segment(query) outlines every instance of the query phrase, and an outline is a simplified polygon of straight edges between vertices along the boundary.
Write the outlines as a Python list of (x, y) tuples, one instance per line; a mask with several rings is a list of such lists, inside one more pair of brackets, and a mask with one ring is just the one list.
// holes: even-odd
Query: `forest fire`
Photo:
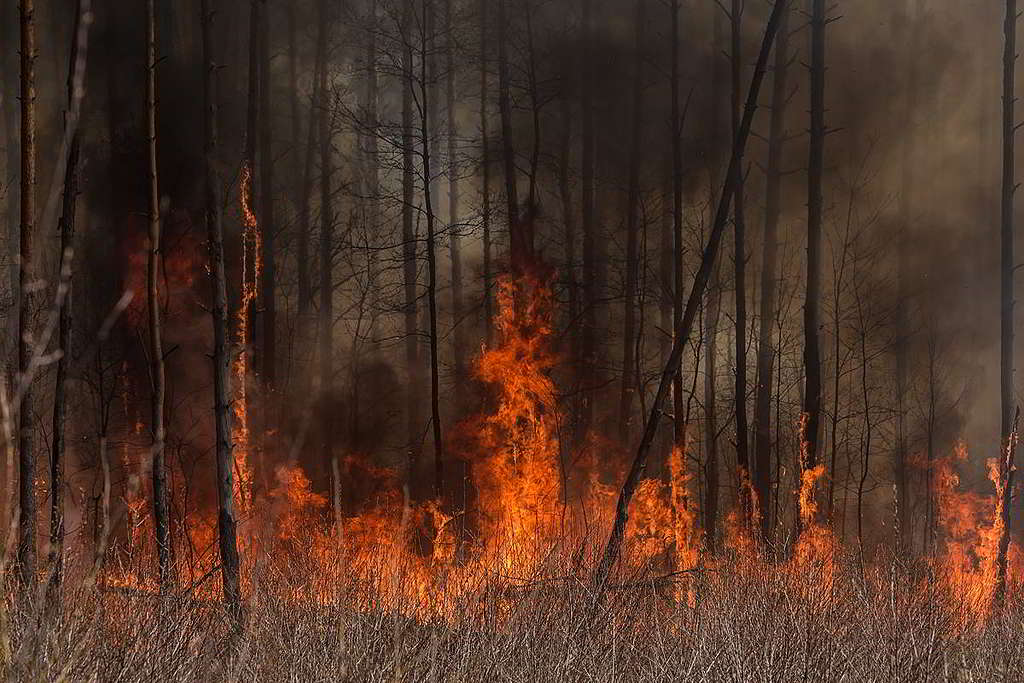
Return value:
[(1017, 472), (1020, 382), (1017, 107), (1018, 0), (970, 8), (956, 2), (672, 0), (233, 0), (21, 2), (0, 8), (0, 349), (0, 436), (5, 504), (0, 512), (0, 678), (14, 680), (565, 680), (1016, 680), (1024, 666), (1024, 515)]

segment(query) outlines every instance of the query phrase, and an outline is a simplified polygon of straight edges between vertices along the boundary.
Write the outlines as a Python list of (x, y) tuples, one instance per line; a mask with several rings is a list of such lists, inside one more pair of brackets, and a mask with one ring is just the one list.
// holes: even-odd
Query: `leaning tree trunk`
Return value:
[(205, 217), (207, 230), (212, 298), (211, 314), (214, 343), (213, 355), (215, 442), (217, 477), (219, 549), (224, 600), (236, 620), (241, 616), (240, 562), (237, 544), (237, 521), (235, 516), (231, 411), (231, 358), (228, 347), (228, 303), (225, 267), (222, 217), (220, 209), (220, 182), (217, 171), (218, 115), (217, 63), (214, 53), (214, 22), (216, 18), (216, 0), (202, 0), (201, 13), (204, 91), (205, 179)]
[(170, 507), (165, 458), (165, 374), (162, 337), (159, 290), (159, 271), (161, 255), (161, 227), (157, 162), (156, 103), (156, 47), (155, 0), (147, 0), (146, 7), (147, 62), (146, 85), (146, 116), (148, 151), (148, 205), (149, 235), (147, 281), (148, 303), (148, 348), (152, 386), (151, 404), (152, 458), (152, 477), (155, 533), (158, 555), (160, 592), (168, 592), (173, 579), (173, 553), (170, 522)]
[(1001, 382), (1001, 443), (1005, 454), (1002, 467), (1002, 498), (1000, 506), (1002, 528), (999, 540), (997, 563), (997, 595), (1001, 599), (1005, 596), (1008, 552), (1011, 519), (1010, 508), (1012, 490), (1014, 454), (1016, 443), (1016, 427), (1014, 417), (1013, 353), (1014, 349), (1014, 249), (1015, 137), (1017, 125), (1015, 119), (1015, 84), (1017, 0), (1007, 0), (1004, 24), (1003, 91), (1003, 159), (1001, 213), (1001, 340), (1000, 348)]
[(30, 417), (32, 408), (32, 384), (29, 371), (33, 350), (29, 341), (29, 332), (34, 300), (30, 283), (33, 272), (33, 238), (35, 230), (35, 194), (37, 178), (36, 153), (35, 63), (36, 59), (35, 22), (35, 0), (21, 0), (20, 11), (21, 43), (21, 196), (18, 337), (19, 380), (14, 387), (20, 396), (16, 407), (19, 461), (19, 533), (18, 558), (21, 579), (26, 586), (34, 582), (36, 570), (36, 541), (37, 503), (35, 493), (35, 456)]
[(629, 505), (641, 476), (646, 468), (650, 448), (654, 440), (665, 400), (675, 377), (678, 373), (682, 355), (690, 336), (715, 263), (728, 220), (735, 188), (736, 173), (740, 165), (758, 106), (758, 98), (772, 47), (787, 0), (777, 0), (767, 25), (746, 100), (743, 118), (735, 136), (729, 167), (715, 214), (710, 236), (694, 281), (681, 323), (674, 336), (673, 347), (661, 376), (658, 388), (637, 451), (618, 498), (614, 524), (595, 575), (595, 583), (601, 595), (614, 564), (618, 559), (628, 518)]
[(646, 0), (637, 0), (635, 24), (631, 140), (627, 205), (627, 224), (626, 269), (622, 350), (622, 369), (620, 390), (618, 434), (620, 443), (628, 444), (633, 401), (636, 385), (635, 351), (636, 345), (638, 268), (639, 255), (638, 251), (640, 224), (640, 169), (642, 157), (644, 49), (646, 14)]
[(766, 175), (766, 199), (763, 243), (757, 365), (757, 380), (754, 411), (755, 447), (754, 487), (757, 498), (757, 514), (761, 523), (760, 533), (763, 541), (767, 542), (770, 537), (772, 430), (771, 410), (776, 348), (773, 329), (776, 317), (778, 292), (778, 230), (781, 213), (782, 166), (786, 137), (785, 124), (786, 108), (790, 94), (788, 90), (789, 47), (789, 9), (783, 12), (775, 49), (771, 114)]
[(806, 421), (801, 437), (802, 459), (801, 466), (804, 471), (812, 470), (817, 465), (822, 388), (820, 343), (821, 267), (821, 256), (823, 221), (823, 191), (825, 120), (825, 33), (827, 22), (825, 0), (811, 0), (812, 6), (811, 20), (810, 113), (811, 117), (808, 174), (807, 271), (804, 313), (804, 328), (805, 344), (804, 353), (805, 385), (803, 411)]
[(81, 139), (78, 126), (81, 103), (84, 93), (85, 62), (89, 20), (86, 16), (90, 6), (89, 0), (76, 0), (75, 21), (68, 65), (67, 90), (67, 108), (65, 114), (65, 134), (69, 136), (68, 156), (64, 175), (61, 217), (59, 221), (60, 247), (60, 271), (58, 286), (63, 292), (59, 297), (58, 348), (60, 352), (55, 374), (50, 471), (50, 577), (51, 604), (59, 607), (58, 597), (63, 578), (65, 524), (63, 494), (66, 453), (67, 391), (68, 368), (71, 354), (73, 301), (72, 294), (72, 263), (79, 177)]
[(260, 198), (261, 265), (262, 313), (262, 356), (261, 369), (262, 379), (268, 388), (273, 389), (276, 383), (276, 264), (274, 194), (273, 196), (274, 168), (272, 137), (270, 78), (269, 9), (267, 0), (260, 0), (263, 4), (259, 26), (260, 78), (259, 91), (260, 95), (259, 116)]
[(508, 17), (506, 11), (506, 0), (498, 0), (498, 23), (499, 109), (501, 124), (502, 145), (510, 245), (510, 266), (513, 273), (522, 272), (532, 261), (532, 228), (529, 220), (522, 220), (519, 214), (518, 185), (512, 124), (508, 46)]

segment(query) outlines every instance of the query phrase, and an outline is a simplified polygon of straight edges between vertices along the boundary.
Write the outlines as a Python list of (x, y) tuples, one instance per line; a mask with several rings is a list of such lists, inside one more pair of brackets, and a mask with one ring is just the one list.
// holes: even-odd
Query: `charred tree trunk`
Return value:
[(267, 0), (260, 0), (263, 4), (259, 25), (260, 81), (259, 88), (260, 98), (259, 113), (260, 201), (262, 300), (262, 352), (261, 373), (267, 388), (274, 389), (276, 382), (276, 273), (275, 220), (273, 187), (274, 177), (273, 139), (271, 114), (269, 23), (269, 9)]
[(214, 22), (216, 18), (216, 0), (202, 0), (202, 43), (203, 51), (205, 160), (205, 216), (207, 232), (212, 298), (211, 317), (214, 343), (213, 354), (215, 445), (217, 476), (219, 550), (224, 600), (236, 619), (241, 615), (240, 563), (237, 542), (237, 521), (235, 516), (231, 408), (231, 359), (228, 347), (228, 305), (222, 218), (220, 208), (220, 182), (217, 171), (218, 113), (217, 63), (214, 53)]
[[(749, 432), (747, 412), (746, 261), (744, 198), (744, 171), (742, 159), (736, 170), (734, 208), (734, 246), (735, 360), (736, 364), (735, 379), (736, 449), (738, 488), (738, 496), (744, 529), (752, 531), (751, 523), (753, 512), (748, 448)], [(745, 0), (733, 0), (730, 14), (731, 24), (731, 54), (733, 135), (738, 133), (742, 115), (742, 79), (743, 75), (742, 48), (742, 22)]]
[(772, 421), (771, 416), (776, 348), (773, 330), (778, 306), (778, 231), (781, 213), (783, 160), (786, 138), (785, 119), (788, 100), (789, 38), (789, 10), (785, 9), (782, 15), (775, 50), (771, 114), (766, 175), (766, 199), (763, 243), (757, 365), (757, 384), (755, 394), (755, 450), (754, 489), (757, 499), (757, 514), (761, 523), (760, 533), (763, 541), (769, 541), (771, 534), (771, 493)]
[(321, 217), (320, 250), (320, 275), (319, 368), (322, 401), (320, 410), (322, 459), (323, 466), (330, 467), (332, 488), (331, 500), (334, 514), (337, 520), (340, 483), (337, 456), (334, 446), (334, 412), (329, 399), (333, 392), (334, 374), (333, 339), (334, 307), (333, 257), (334, 241), (334, 216), (332, 202), (333, 157), (331, 121), (331, 100), (329, 88), (327, 46), (330, 23), (330, 0), (321, 0), (319, 9), (318, 50), (321, 67), (319, 78), (319, 134), (321, 175), (320, 180)]
[(1014, 454), (1016, 443), (1016, 422), (1013, 417), (1014, 405), (1013, 361), (1014, 341), (1014, 242), (1015, 146), (1015, 137), (1017, 126), (1015, 119), (1015, 82), (1017, 11), (1017, 0), (1007, 0), (1004, 24), (1003, 89), (1003, 157), (1001, 215), (1001, 340), (1000, 348), (1001, 392), (1001, 442), (1005, 455), (1002, 468), (1002, 499), (1000, 503), (1002, 530), (999, 540), (997, 563), (998, 580), (997, 589), (1000, 600), (1006, 594), (1007, 555), (1010, 535), (1010, 504), (1012, 491)]
[(146, 50), (147, 60), (146, 83), (146, 116), (148, 152), (148, 205), (149, 235), (147, 279), (148, 303), (148, 347), (152, 387), (151, 406), (152, 456), (152, 473), (154, 522), (159, 568), (159, 581), (162, 593), (169, 592), (173, 579), (174, 572), (170, 517), (170, 503), (165, 458), (165, 378), (159, 290), (159, 270), (161, 257), (161, 224), (157, 162), (156, 87), (156, 45), (155, 0), (146, 0)]
[(704, 509), (704, 538), (709, 552), (713, 554), (716, 550), (717, 536), (716, 532), (719, 509), (719, 488), (720, 484), (718, 442), (719, 428), (717, 398), (717, 383), (718, 367), (717, 360), (718, 346), (717, 346), (722, 294), (721, 289), (721, 266), (715, 268), (706, 298), (704, 338), (705, 355), (704, 398), (705, 422), (704, 426), (705, 456), (704, 470), (706, 490), (706, 497)]
[(732, 153), (714, 218), (711, 233), (690, 293), (681, 323), (674, 338), (672, 350), (662, 374), (641, 441), (624, 483), (617, 503), (615, 521), (595, 576), (595, 582), (599, 592), (603, 592), (608, 576), (619, 555), (628, 517), (629, 504), (647, 464), (648, 454), (657, 431), (658, 424), (669, 389), (679, 370), (679, 364), (690, 335), (714, 266), (728, 220), (734, 194), (736, 173), (740, 166), (758, 104), (758, 98), (772, 47), (787, 0), (777, 0), (767, 24), (747, 96), (743, 117), (734, 139)]
[(488, 102), (490, 92), (489, 79), (489, 58), (487, 46), (488, 26), (488, 7), (490, 0), (480, 0), (480, 109), (479, 113), (481, 133), (481, 210), (483, 261), (483, 293), (485, 333), (486, 344), (490, 347), (493, 337), (493, 304), (491, 295), (492, 267), (491, 196), (490, 135), (489, 131)]
[(598, 383), (595, 376), (596, 364), (597, 291), (595, 182), (595, 128), (593, 111), (592, 16), (592, 0), (582, 0), (581, 37), (582, 48), (581, 71), (581, 183), (582, 253), (582, 328), (580, 336), (580, 366), (581, 375), (579, 386), (581, 402), (576, 444), (582, 444), (587, 437), (593, 421), (595, 387)]
[[(431, 101), (431, 86), (428, 80), (428, 55), (432, 48), (432, 37), (424, 30), (421, 34), (420, 46), (422, 58), (420, 65), (420, 119), (422, 147), (422, 166), (427, 229), (426, 248), (428, 271), (428, 283), (427, 290), (429, 323), (431, 400), (431, 421), (434, 451), (434, 476), (433, 493), (438, 502), (442, 499), (444, 487), (443, 471), (444, 465), (444, 449), (440, 416), (438, 339), (437, 320), (437, 277), (435, 219), (431, 186), (431, 153), (430, 114), (433, 109)], [(433, 1), (429, 0), (423, 6), (423, 25), (428, 26), (430, 7)]]
[(366, 55), (367, 69), (366, 114), (368, 131), (366, 138), (368, 214), (367, 219), (368, 247), (367, 268), (368, 284), (371, 294), (371, 319), (368, 335), (375, 349), (379, 348), (377, 319), (380, 308), (380, 295), (378, 247), (379, 243), (378, 234), (381, 211), (380, 190), (381, 162), (379, 152), (379, 99), (377, 30), (378, 31), (378, 0), (371, 0), (369, 10), (369, 32)]
[(640, 169), (642, 158), (644, 48), (646, 16), (646, 0), (637, 0), (635, 25), (631, 145), (627, 205), (626, 275), (625, 286), (622, 370), (620, 391), (618, 436), (621, 444), (628, 444), (633, 400), (637, 383), (635, 363), (636, 332), (637, 324), (638, 252), (640, 225)]
[[(568, 312), (566, 318), (572, 326), (576, 324), (579, 311), (579, 294), (576, 276), (576, 224), (571, 181), (572, 145), (573, 131), (570, 94), (567, 90), (567, 84), (563, 83), (560, 99), (561, 137), (559, 148), (559, 191), (565, 242), (564, 251), (564, 276), (568, 299)], [(571, 363), (578, 363), (578, 340), (575, 333), (568, 338), (571, 347)]]
[(59, 222), (60, 257), (58, 341), (59, 357), (56, 365), (52, 422), (53, 431), (50, 464), (50, 586), (51, 605), (59, 606), (58, 596), (63, 577), (64, 545), (65, 532), (63, 494), (66, 453), (67, 391), (68, 368), (71, 354), (73, 301), (72, 294), (72, 264), (76, 217), (81, 139), (78, 127), (79, 105), (84, 94), (85, 44), (90, 20), (88, 0), (77, 0), (75, 4), (75, 21), (68, 65), (67, 90), (67, 108), (65, 112), (65, 134), (69, 136), (68, 155), (63, 182), (62, 213)]
[(522, 221), (520, 217), (518, 195), (518, 184), (513, 136), (508, 48), (508, 17), (506, 11), (506, 0), (498, 0), (498, 17), (499, 105), (502, 133), (503, 158), (510, 245), (510, 266), (513, 273), (521, 273), (532, 260), (532, 229), (528, 221)]
[(34, 269), (33, 256), (36, 205), (35, 196), (37, 179), (36, 150), (35, 64), (37, 59), (35, 29), (35, 0), (21, 0), (20, 8), (21, 110), (21, 193), (19, 295), (18, 322), (18, 358), (20, 374), (15, 389), (19, 392), (17, 410), (17, 430), (19, 461), (19, 532), (18, 559), (21, 580), (27, 586), (34, 584), (36, 573), (36, 540), (37, 506), (35, 491), (35, 446), (30, 421), (33, 399), (32, 384), (29, 371), (33, 350), (31, 346), (29, 328), (34, 307), (34, 298), (30, 284)]
[(801, 466), (805, 471), (815, 468), (818, 458), (822, 392), (820, 338), (821, 276), (821, 255), (823, 220), (823, 190), (825, 128), (825, 34), (827, 23), (825, 0), (811, 0), (811, 55), (810, 72), (811, 78), (810, 113), (811, 117), (808, 174), (807, 275), (804, 314), (804, 327), (805, 345), (804, 352), (805, 384), (803, 412), (806, 417), (806, 425), (801, 436), (804, 442)]
[(918, 92), (918, 49), (921, 31), (920, 25), (923, 0), (914, 0), (914, 11), (909, 23), (909, 43), (906, 55), (907, 65), (907, 77), (902, 127), (902, 172), (899, 211), (900, 216), (896, 238), (897, 264), (897, 297), (894, 315), (895, 333), (894, 341), (896, 422), (893, 467), (897, 513), (898, 533), (897, 541), (904, 549), (908, 547), (911, 536), (909, 526), (909, 480), (907, 457), (907, 417), (906, 413), (908, 362), (908, 352), (910, 329), (908, 305), (909, 291), (909, 258), (913, 194), (915, 182), (916, 115)]
[(456, 106), (455, 52), (452, 0), (445, 0), (444, 15), (447, 126), (449, 203), (448, 210), (449, 249), (451, 268), (451, 305), (454, 375), (458, 396), (466, 385), (466, 352), (465, 327), (462, 323), (463, 311), (463, 287), (459, 211), (460, 193)]
[[(318, 46), (315, 59), (313, 78), (313, 92), (309, 108), (307, 135), (304, 158), (298, 195), (298, 206), (296, 250), (297, 305), (299, 319), (305, 321), (312, 303), (312, 285), (310, 271), (309, 243), (312, 224), (311, 217), (311, 197), (313, 189), (313, 174), (316, 155), (318, 123), (319, 87), (322, 56)], [(296, 79), (293, 75), (293, 116), (297, 119), (293, 129), (297, 133), (293, 144), (298, 145), (298, 95)], [(294, 3), (288, 3), (290, 21), (294, 21)], [(293, 62), (297, 60), (296, 47), (291, 48), (291, 58)]]
[(413, 122), (413, 89), (414, 67), (412, 43), (413, 13), (412, 0), (404, 0), (402, 22), (403, 41), (402, 126), (403, 186), (402, 228), (403, 250), (404, 310), (405, 357), (407, 376), (409, 385), (407, 393), (407, 440), (408, 444), (407, 483), (410, 494), (415, 492), (414, 480), (422, 437), (420, 412), (421, 384), (417, 322), (417, 240), (414, 231), (415, 173), (414, 161), (415, 145)]

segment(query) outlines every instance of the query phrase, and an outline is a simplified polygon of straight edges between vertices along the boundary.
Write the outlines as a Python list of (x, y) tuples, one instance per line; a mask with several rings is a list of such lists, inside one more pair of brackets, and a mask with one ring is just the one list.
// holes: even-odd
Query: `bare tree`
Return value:
[(19, 271), (18, 346), (20, 402), (16, 407), (19, 462), (19, 534), (18, 557), (21, 579), (26, 586), (35, 581), (37, 505), (35, 490), (35, 446), (29, 417), (32, 409), (33, 394), (29, 368), (33, 351), (30, 342), (29, 328), (34, 307), (34, 298), (30, 284), (33, 273), (33, 240), (35, 228), (37, 168), (36, 163), (36, 114), (35, 65), (37, 57), (35, 31), (35, 0), (21, 0), (20, 9), (21, 44), (21, 200)]
[(768, 155), (766, 171), (765, 217), (760, 288), (761, 292), (754, 419), (755, 445), (754, 488), (756, 492), (762, 539), (767, 542), (771, 534), (771, 518), (769, 511), (771, 503), (772, 407), (773, 377), (777, 347), (773, 333), (778, 307), (778, 231), (781, 213), (782, 164), (786, 142), (785, 117), (790, 95), (788, 91), (789, 49), (789, 9), (783, 11), (775, 49)]
[(50, 466), (50, 579), (51, 603), (56, 606), (63, 575), (65, 530), (64, 509), (64, 471), (67, 447), (66, 429), (67, 421), (67, 382), (72, 350), (73, 299), (72, 294), (72, 262), (76, 222), (77, 197), (79, 192), (81, 137), (78, 125), (78, 117), (81, 101), (84, 96), (84, 80), (86, 43), (91, 16), (89, 0), (75, 0), (75, 18), (68, 64), (65, 134), (69, 136), (68, 156), (64, 174), (61, 216), (59, 223), (61, 261), (58, 282), (58, 300), (60, 305), (57, 340), (59, 352), (54, 386), (53, 427)]
[(270, 389), (274, 388), (276, 381), (276, 260), (275, 234), (276, 228), (274, 204), (274, 174), (273, 137), (271, 111), (271, 79), (269, 35), (269, 10), (267, 0), (259, 0), (263, 5), (259, 21), (259, 125), (261, 250), (262, 300), (262, 355), (261, 372), (263, 380)]
[(646, 23), (646, 0), (637, 0), (634, 37), (631, 143), (626, 218), (627, 224), (626, 269), (622, 350), (623, 355), (620, 395), (618, 435), (621, 444), (628, 443), (633, 400), (636, 386), (636, 365), (634, 359), (636, 344), (638, 275), (640, 219), (640, 169), (643, 152), (643, 138), (644, 47)]
[(1003, 84), (1003, 156), (1001, 214), (1001, 327), (1000, 346), (1001, 394), (1001, 443), (1005, 456), (1001, 461), (1002, 497), (999, 506), (1002, 527), (999, 541), (997, 563), (998, 581), (997, 586), (998, 596), (1002, 599), (1006, 589), (1007, 557), (1010, 535), (1011, 516), (1010, 511), (1017, 430), (1014, 414), (1013, 354), (1014, 350), (1014, 273), (1016, 266), (1014, 262), (1014, 196), (1016, 188), (1015, 171), (1015, 134), (1018, 126), (1015, 119), (1015, 93), (1016, 37), (1018, 14), (1016, 0), (1007, 0), (1004, 27)]
[(202, 44), (203, 48), (204, 118), (205, 214), (209, 255), (212, 298), (211, 318), (214, 342), (213, 357), (216, 476), (217, 481), (219, 546), (224, 600), (237, 619), (241, 614), (240, 564), (237, 543), (237, 521), (235, 515), (231, 409), (231, 360), (228, 347), (228, 304), (224, 252), (222, 215), (220, 209), (220, 182), (217, 170), (218, 129), (217, 124), (218, 107), (217, 64), (214, 52), (214, 24), (216, 17), (216, 0), (202, 0), (201, 11)]
[(825, 32), (828, 21), (825, 0), (811, 0), (811, 58), (810, 131), (808, 179), (807, 274), (804, 314), (804, 329), (805, 343), (804, 352), (805, 384), (803, 411), (806, 417), (806, 426), (801, 437), (805, 443), (805, 454), (801, 466), (806, 470), (812, 469), (817, 465), (822, 394), (820, 336), (821, 279), (821, 254), (823, 219), (823, 191), (825, 127)]
[(156, 45), (155, 0), (146, 0), (146, 124), (148, 151), (148, 204), (149, 236), (147, 276), (148, 308), (148, 348), (152, 388), (151, 401), (152, 469), (154, 521), (158, 558), (161, 592), (169, 591), (173, 578), (173, 553), (170, 522), (170, 503), (165, 458), (165, 372), (160, 309), (159, 274), (161, 256), (161, 224), (157, 156), (156, 91)]

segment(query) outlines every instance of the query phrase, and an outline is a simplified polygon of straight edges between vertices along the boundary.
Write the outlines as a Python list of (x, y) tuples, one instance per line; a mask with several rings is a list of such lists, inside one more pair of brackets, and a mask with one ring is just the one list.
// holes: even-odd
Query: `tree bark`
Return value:
[(320, 0), (319, 9), (318, 51), (321, 68), (319, 76), (319, 134), (321, 170), (320, 183), (321, 202), (320, 273), (319, 369), (322, 401), (320, 410), (322, 459), (324, 465), (330, 467), (332, 484), (331, 496), (333, 512), (336, 519), (341, 512), (338, 508), (340, 484), (340, 470), (334, 445), (334, 412), (329, 400), (332, 394), (334, 378), (333, 335), (334, 311), (333, 255), (334, 241), (334, 217), (332, 203), (333, 158), (328, 67), (327, 45), (330, 20), (330, 0)]
[(147, 62), (146, 83), (146, 117), (148, 152), (149, 243), (147, 277), (148, 305), (148, 329), (149, 357), (152, 388), (151, 402), (152, 470), (154, 522), (158, 559), (160, 589), (163, 594), (170, 590), (174, 575), (172, 541), (170, 523), (170, 506), (165, 459), (165, 378), (159, 288), (159, 270), (161, 257), (161, 231), (157, 155), (156, 100), (156, 45), (155, 0), (147, 0), (146, 7)]
[(818, 459), (822, 388), (820, 340), (821, 272), (821, 254), (823, 219), (823, 192), (825, 120), (825, 34), (827, 22), (825, 0), (811, 0), (811, 59), (810, 132), (808, 176), (807, 271), (804, 317), (805, 346), (804, 351), (805, 385), (803, 411), (807, 423), (801, 436), (805, 444), (801, 467), (806, 471), (815, 468)]
[[(738, 496), (744, 529), (750, 533), (753, 512), (748, 448), (749, 432), (747, 409), (747, 375), (746, 328), (747, 324), (746, 303), (746, 228), (744, 208), (744, 171), (742, 159), (736, 170), (734, 206), (734, 237), (735, 369), (736, 460), (737, 464)], [(742, 79), (743, 75), (742, 24), (744, 0), (733, 0), (730, 14), (731, 24), (731, 54), (733, 135), (737, 134), (742, 116)]]
[(615, 521), (595, 576), (595, 584), (602, 593), (608, 577), (619, 555), (627, 521), (629, 505), (641, 476), (646, 468), (649, 451), (654, 439), (662, 409), (670, 387), (679, 370), (679, 364), (690, 335), (717, 257), (729, 215), (735, 188), (736, 171), (740, 166), (758, 104), (758, 98), (772, 47), (787, 0), (777, 0), (767, 24), (746, 100), (744, 115), (735, 137), (729, 166), (715, 214), (712, 230), (690, 293), (681, 323), (674, 338), (672, 350), (662, 374), (656, 394), (637, 451), (618, 498)]
[(788, 100), (789, 40), (789, 10), (785, 9), (782, 15), (775, 47), (772, 97), (766, 178), (766, 199), (762, 259), (757, 366), (757, 382), (755, 394), (755, 451), (754, 488), (757, 498), (757, 513), (761, 523), (760, 533), (763, 541), (769, 542), (771, 534), (771, 493), (772, 422), (771, 414), (776, 348), (773, 330), (778, 306), (778, 230), (781, 213), (782, 166), (786, 140), (785, 119)]
[(897, 262), (897, 297), (894, 315), (895, 329), (894, 333), (896, 422), (893, 464), (898, 530), (897, 542), (905, 550), (911, 537), (909, 531), (909, 475), (907, 469), (907, 416), (906, 412), (908, 363), (908, 352), (910, 329), (908, 305), (909, 291), (909, 259), (913, 194), (915, 183), (914, 166), (918, 88), (918, 46), (920, 41), (923, 0), (914, 0), (913, 14), (909, 19), (909, 41), (906, 57), (907, 78), (902, 127), (902, 170), (899, 210), (900, 217), (896, 238)]
[[(672, 223), (672, 330), (677, 334), (681, 325), (684, 307), (684, 280), (683, 191), (682, 120), (680, 108), (680, 0), (671, 0), (671, 104), (672, 194), (673, 200)], [(686, 429), (681, 368), (677, 367), (673, 375), (672, 384), (673, 412), (673, 447), (685, 454), (686, 444)]]
[(276, 384), (276, 260), (275, 234), (276, 230), (273, 189), (274, 177), (273, 136), (271, 113), (271, 79), (269, 35), (269, 8), (266, 0), (259, 0), (263, 5), (259, 23), (260, 83), (259, 127), (260, 211), (261, 243), (262, 337), (261, 375), (266, 387), (272, 390)]
[[(421, 58), (420, 69), (420, 119), (422, 147), (421, 151), (426, 220), (427, 225), (426, 248), (428, 271), (427, 296), (430, 350), (431, 422), (434, 451), (434, 472), (433, 493), (438, 502), (442, 499), (444, 488), (444, 448), (440, 416), (438, 339), (437, 320), (437, 271), (435, 221), (431, 187), (432, 170), (431, 139), (430, 127), (432, 123), (429, 114), (437, 109), (432, 105), (431, 94), (432, 87), (428, 80), (428, 56), (432, 48), (433, 37), (423, 30), (420, 37)], [(432, 12), (432, 0), (428, 0), (423, 6), (423, 26), (429, 26), (428, 12)]]
[(68, 157), (63, 181), (62, 212), (59, 222), (60, 258), (60, 271), (58, 281), (59, 294), (58, 349), (60, 354), (56, 365), (52, 422), (52, 444), (50, 458), (50, 578), (51, 604), (59, 607), (58, 597), (63, 578), (64, 544), (65, 531), (63, 494), (66, 453), (67, 389), (68, 369), (71, 352), (73, 312), (72, 267), (73, 247), (76, 223), (77, 196), (79, 191), (79, 169), (81, 140), (78, 127), (78, 116), (84, 91), (85, 50), (89, 21), (89, 0), (75, 0), (75, 20), (68, 64), (65, 134), (69, 136)]
[(405, 358), (408, 383), (406, 412), (407, 416), (407, 483), (410, 493), (415, 493), (415, 473), (419, 455), (421, 435), (420, 401), (422, 397), (417, 322), (417, 240), (414, 231), (415, 173), (414, 163), (415, 145), (413, 123), (413, 91), (414, 67), (412, 43), (413, 15), (412, 0), (404, 0), (402, 22), (403, 55), (402, 112), (403, 200), (402, 216), (404, 307)]
[(213, 355), (215, 446), (217, 477), (219, 550), (224, 601), (237, 621), (241, 608), (240, 563), (237, 543), (237, 521), (235, 516), (231, 408), (231, 359), (228, 347), (228, 305), (220, 195), (220, 181), (217, 170), (218, 112), (217, 62), (214, 52), (214, 26), (217, 0), (202, 0), (202, 44), (203, 48), (205, 167), (205, 216), (207, 232), (212, 300), (211, 318), (214, 342)]
[(466, 384), (466, 350), (465, 327), (462, 323), (463, 311), (463, 286), (459, 212), (460, 192), (459, 176), (460, 170), (458, 154), (458, 134), (456, 114), (455, 44), (452, 11), (452, 0), (444, 0), (444, 40), (446, 79), (447, 135), (449, 200), (448, 212), (449, 249), (451, 268), (451, 309), (454, 377), (457, 389), (456, 396), (460, 395)]
[(20, 8), (21, 68), (21, 194), (18, 338), (19, 380), (15, 386), (20, 393), (20, 404), (16, 406), (19, 462), (19, 534), (18, 559), (21, 580), (27, 586), (34, 584), (36, 573), (36, 541), (37, 503), (35, 493), (35, 446), (30, 423), (33, 396), (32, 387), (28, 373), (33, 351), (29, 341), (29, 328), (34, 307), (34, 297), (29, 286), (33, 273), (33, 237), (35, 232), (36, 190), (37, 177), (36, 154), (35, 62), (37, 58), (35, 28), (35, 0), (21, 0)]
[(491, 200), (490, 140), (488, 110), (488, 100), (490, 92), (489, 79), (489, 57), (487, 48), (488, 24), (488, 8), (490, 0), (480, 0), (480, 121), (482, 146), (481, 155), (481, 210), (483, 261), (483, 294), (485, 333), (485, 338), (488, 348), (493, 342), (493, 303), (491, 295), (492, 267)]
[[(296, 256), (297, 300), (298, 315), (301, 320), (305, 320), (312, 302), (312, 287), (309, 264), (309, 239), (311, 228), (311, 198), (318, 121), (317, 114), (320, 61), (320, 54), (317, 50), (314, 67), (313, 82), (313, 93), (309, 107), (307, 135), (301, 168), (296, 162), (295, 171), (298, 183), (297, 194)], [(293, 143), (296, 147), (295, 154), (298, 158), (299, 132), (299, 96), (297, 74), (297, 59), (295, 3), (288, 3), (292, 99), (293, 131)]]
[(1010, 504), (1012, 491), (1014, 454), (1016, 445), (1016, 426), (1014, 416), (1014, 365), (1013, 361), (1014, 343), (1014, 196), (1016, 188), (1015, 171), (1015, 83), (1017, 12), (1017, 0), (1006, 0), (1006, 10), (1004, 22), (1003, 89), (1003, 157), (1001, 215), (1001, 335), (1000, 342), (1001, 398), (1001, 443), (1005, 456), (1002, 467), (1002, 500), (1000, 504), (1002, 530), (999, 540), (997, 563), (997, 594), (1001, 601), (1006, 591), (1007, 557), (1011, 526)]
[(498, 0), (499, 106), (502, 132), (503, 157), (510, 244), (510, 266), (513, 273), (521, 272), (533, 262), (533, 246), (532, 227), (529, 220), (521, 220), (518, 197), (518, 184), (515, 153), (513, 138), (508, 49), (508, 17), (506, 11), (506, 0)]
[(635, 362), (637, 316), (636, 305), (638, 281), (638, 250), (640, 226), (640, 169), (643, 153), (643, 108), (644, 46), (646, 22), (646, 0), (637, 0), (635, 23), (631, 145), (627, 205), (627, 222), (626, 267), (622, 353), (622, 369), (620, 389), (618, 436), (620, 443), (625, 444), (629, 441), (633, 399), (637, 384)]
[(582, 444), (587, 437), (594, 419), (594, 387), (600, 383), (596, 376), (597, 279), (595, 180), (595, 128), (593, 111), (592, 16), (592, 0), (582, 0), (580, 77), (581, 85), (581, 169), (582, 285), (581, 289), (582, 327), (580, 338), (580, 374), (579, 390), (581, 399), (576, 444)]

